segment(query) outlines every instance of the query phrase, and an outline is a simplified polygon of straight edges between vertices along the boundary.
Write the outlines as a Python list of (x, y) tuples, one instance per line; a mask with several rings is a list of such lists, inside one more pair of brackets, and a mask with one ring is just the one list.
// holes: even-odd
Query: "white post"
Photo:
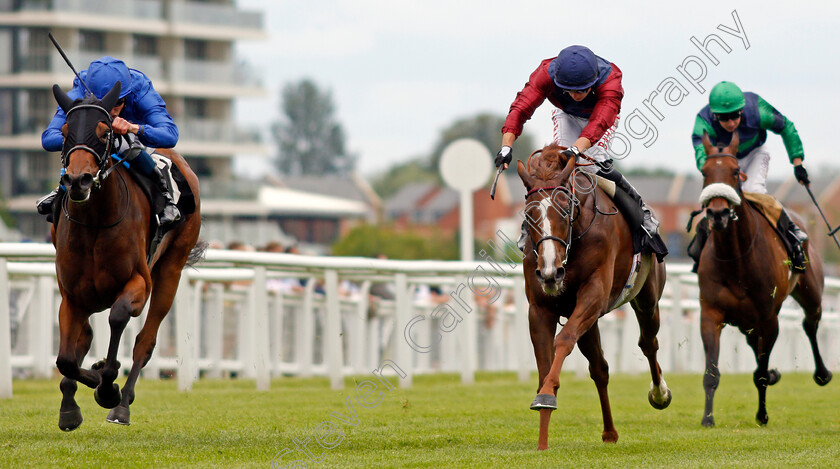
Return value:
[(8, 276), (7, 261), (5, 258), (0, 258), (0, 398), (11, 398), (13, 395), (12, 383), (11, 348), (11, 341), (10, 332), (11, 328), (10, 315), (10, 297)]
[(95, 351), (95, 356), (89, 357), (95, 362), (105, 359), (107, 355), (110, 335), (110, 327), (108, 319), (110, 314), (110, 308), (97, 313), (94, 313), (90, 319), (93, 332), (93, 347)]
[(472, 190), (468, 190), (460, 189), (460, 242), (461, 260), (467, 262), (472, 262), (474, 259), (474, 250), (473, 203)]
[(309, 277), (304, 290), (303, 306), (299, 312), (298, 317), (295, 323), (296, 330), (295, 339), (296, 354), (295, 359), (299, 365), (299, 376), (304, 377), (312, 377), (314, 329), (314, 291), (316, 280), (314, 277)]
[(533, 350), (531, 346), (528, 315), (529, 315), (529, 307), (526, 294), (524, 276), (515, 275), (514, 278), (514, 286), (513, 290), (515, 306), (515, 335), (516, 337), (514, 341), (517, 355), (517, 374), (519, 381), (526, 382), (530, 380), (530, 373), (534, 367)]
[[(475, 372), (477, 359), (476, 355), (477, 351), (478, 316), (479, 312), (477, 308), (474, 295), (469, 287), (463, 289), (468, 298), (463, 298), (471, 309), (469, 313), (464, 315), (464, 318), (458, 329), (459, 337), (461, 382), (464, 384), (473, 384), (475, 381)], [(467, 277), (461, 277), (456, 280), (459, 286), (462, 285), (467, 286)], [(456, 292), (461, 289), (456, 286)]]
[(50, 378), (54, 369), (53, 340), (54, 316), (54, 288), (55, 280), (49, 276), (39, 276), (36, 281), (35, 300), (30, 308), (29, 323), (30, 352), (33, 357), (33, 373), (36, 378)]
[(370, 304), (369, 296), (371, 281), (367, 280), (362, 283), (360, 290), (360, 297), (356, 309), (356, 316), (354, 319), (354, 333), (351, 342), (352, 349), (351, 354), (351, 359), (354, 373), (364, 374), (371, 370), (367, 367), (366, 354), (366, 348), (369, 340), (375, 342), (375, 337), (368, 337), (368, 312)]
[(338, 274), (336, 270), (325, 270), (326, 314), (324, 328), (325, 361), (332, 389), (344, 389), (344, 382), (342, 373), (343, 361), (343, 342), (339, 292)]
[(253, 328), (253, 340), (255, 348), (252, 358), (255, 366), (257, 390), (265, 391), (270, 389), (270, 366), (269, 319), (268, 296), (266, 288), (266, 266), (259, 265), (254, 267), (254, 280), (253, 284), (254, 292), (254, 307), (251, 313)]
[(273, 291), (270, 295), (274, 297), (271, 311), (274, 318), (271, 328), (271, 339), (269, 347), (272, 354), (269, 361), (271, 376), (280, 376), (280, 365), (283, 361), (284, 341), (284, 327), (285, 317), (284, 296), (282, 291)]
[(191, 391), (193, 383), (196, 379), (196, 359), (192, 342), (195, 338), (197, 331), (191, 329), (195, 323), (192, 315), (196, 313), (191, 310), (190, 287), (187, 275), (181, 275), (178, 290), (175, 298), (176, 332), (177, 341), (176, 346), (176, 353), (181, 361), (177, 371), (178, 379), (178, 387), (180, 391)]
[(211, 295), (208, 302), (205, 318), (206, 324), (206, 330), (207, 352), (210, 365), (207, 376), (211, 378), (222, 378), (221, 364), (223, 344), (223, 330), (224, 294), (224, 285), (220, 283), (213, 283), (210, 287)]
[(394, 317), (393, 339), (395, 342), (395, 363), (407, 374), (400, 382), (400, 386), (406, 388), (412, 387), (414, 370), (412, 353), (409, 345), (404, 338), (404, 329), (410, 319), (412, 307), (412, 300), (408, 285), (406, 273), (397, 273), (395, 276), (395, 293), (396, 309)]

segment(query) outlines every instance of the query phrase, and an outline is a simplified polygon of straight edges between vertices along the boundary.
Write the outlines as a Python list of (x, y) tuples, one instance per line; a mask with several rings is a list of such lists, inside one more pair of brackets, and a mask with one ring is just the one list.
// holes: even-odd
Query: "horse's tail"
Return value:
[(208, 248), (208, 242), (203, 240), (198, 240), (196, 244), (191, 251), (187, 259), (186, 266), (192, 267), (196, 264), (204, 260), (207, 248)]

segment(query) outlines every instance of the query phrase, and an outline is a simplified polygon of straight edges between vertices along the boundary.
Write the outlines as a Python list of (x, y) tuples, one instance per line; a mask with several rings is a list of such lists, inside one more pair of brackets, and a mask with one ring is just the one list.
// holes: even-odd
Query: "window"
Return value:
[(185, 115), (194, 118), (202, 118), (207, 117), (207, 101), (203, 99), (185, 98), (184, 101), (184, 105)]
[(105, 37), (104, 33), (98, 31), (80, 30), (79, 35), (80, 40), (79, 45), (80, 50), (91, 52), (105, 52)]
[(207, 42), (205, 41), (190, 39), (185, 39), (184, 43), (185, 49), (185, 59), (191, 59), (204, 60), (208, 58), (208, 51)]
[(157, 37), (145, 35), (136, 35), (133, 37), (134, 41), (133, 49), (135, 55), (144, 56), (158, 56), (158, 41)]

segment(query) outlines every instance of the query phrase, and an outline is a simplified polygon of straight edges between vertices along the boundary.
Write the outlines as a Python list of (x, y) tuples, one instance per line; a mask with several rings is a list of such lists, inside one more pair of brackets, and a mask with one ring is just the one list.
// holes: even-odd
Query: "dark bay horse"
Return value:
[[(539, 372), (539, 388), (531, 408), (540, 412), (539, 450), (548, 448), (548, 431), (551, 414), (557, 408), (556, 399), (562, 365), (576, 344), (589, 362), (589, 371), (599, 394), (604, 426), (602, 437), (603, 442), (615, 442), (619, 438), (612, 419), (607, 388), (609, 378), (608, 367), (601, 348), (598, 319), (623, 303), (630, 302), (640, 326), (639, 346), (649, 361), (652, 382), (648, 397), (653, 408), (664, 409), (670, 404), (671, 395), (657, 362), (659, 319), (658, 301), (663, 291), (666, 278), (665, 265), (657, 262), (654, 254), (643, 254), (638, 265), (633, 262), (633, 241), (630, 227), (607, 194), (597, 185), (593, 176), (578, 169), (573, 158), (566, 159), (560, 146), (550, 145), (532, 154), (527, 166), (519, 160), (517, 170), (527, 190), (525, 214), (528, 232), (523, 263), (529, 309), (530, 333)], [(634, 267), (638, 268), (636, 281), (627, 286)], [(555, 336), (560, 317), (568, 318), (559, 333)]]
[[(62, 153), (63, 174), (62, 183), (66, 189), (62, 216), (58, 216), (51, 230), (56, 256), (57, 281), (62, 298), (59, 311), (60, 343), (56, 364), (63, 377), (60, 386), (63, 396), (60, 410), (59, 427), (67, 432), (76, 428), (84, 421), (75, 399), (78, 382), (95, 389), (94, 398), (103, 407), (111, 409), (107, 421), (129, 425), (129, 406), (134, 398), (136, 381), (142, 368), (149, 360), (156, 342), (158, 327), (171, 307), (183, 268), (187, 262), (200, 260), (203, 243), (197, 244), (200, 226), (198, 180), (183, 158), (173, 151), (160, 151), (177, 165), (187, 180), (195, 196), (196, 210), (163, 238), (150, 267), (146, 262), (152, 234), (150, 203), (139, 186), (121, 164), (113, 168), (110, 156), (113, 150), (114, 139), (109, 112), (118, 98), (121, 86), (119, 82), (99, 101), (95, 96), (73, 101), (55, 84), (53, 91), (57, 102), (67, 115)], [(133, 365), (121, 393), (115, 381), (120, 367), (117, 355), (122, 334), (130, 318), (139, 316), (151, 294), (151, 302), (146, 321), (136, 339), (133, 354)], [(111, 333), (107, 357), (89, 370), (80, 367), (91, 345), (92, 331), (89, 321), (90, 315), (108, 308)]]
[[(701, 425), (714, 427), (713, 400), (720, 378), (718, 363), (721, 331), (725, 324), (736, 326), (744, 334), (756, 357), (757, 367), (753, 376), (759, 399), (756, 420), (761, 426), (769, 422), (765, 405), (766, 387), (777, 383), (781, 376), (777, 369), (769, 370), (769, 358), (779, 330), (778, 315), (784, 299), (790, 294), (801, 305), (805, 313), (803, 327), (810, 342), (816, 367), (813, 378), (821, 387), (831, 380), (832, 374), (824, 365), (817, 345), (817, 330), (821, 315), (821, 303), (824, 285), (822, 260), (807, 240), (803, 247), (808, 260), (805, 273), (792, 272), (788, 265), (788, 254), (777, 233), (764, 216), (749, 203), (744, 203), (740, 184), (745, 180), (735, 156), (740, 142), (736, 132), (727, 148), (714, 148), (706, 135), (703, 142), (708, 157), (702, 168), (704, 184), (700, 199), (711, 229), (711, 234), (701, 254), (698, 272), (701, 312), (701, 333), (706, 355), (706, 367), (703, 382), (706, 403)], [(803, 231), (806, 227), (800, 218), (790, 213)]]

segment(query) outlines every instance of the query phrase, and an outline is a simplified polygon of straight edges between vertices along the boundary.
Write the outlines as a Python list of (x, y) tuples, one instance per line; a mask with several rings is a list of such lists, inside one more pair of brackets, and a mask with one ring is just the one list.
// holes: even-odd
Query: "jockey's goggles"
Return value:
[(737, 119), (742, 116), (742, 112), (740, 109), (739, 111), (735, 111), (727, 113), (723, 113), (715, 114), (716, 119), (720, 122), (725, 122)]

